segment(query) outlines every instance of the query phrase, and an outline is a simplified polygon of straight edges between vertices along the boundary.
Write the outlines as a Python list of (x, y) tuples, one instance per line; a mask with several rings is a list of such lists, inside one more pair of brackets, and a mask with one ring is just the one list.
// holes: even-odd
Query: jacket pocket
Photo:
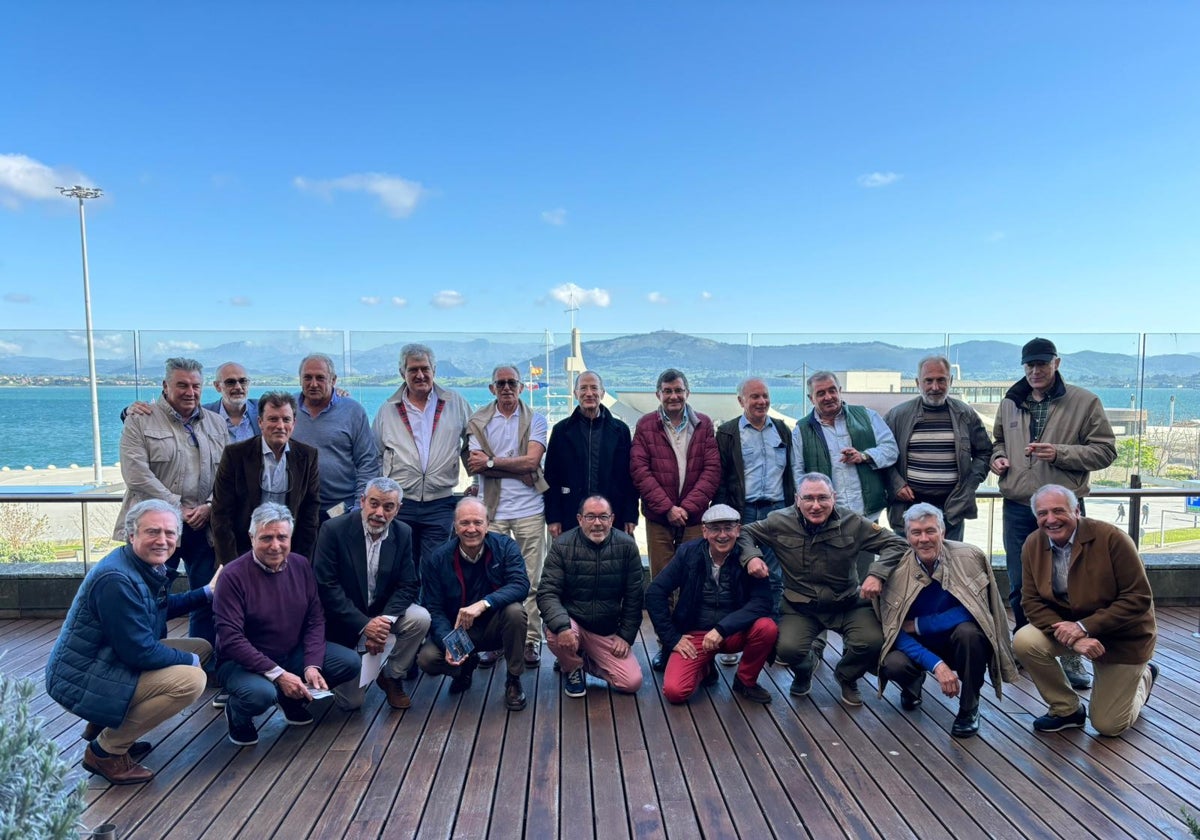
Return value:
[(172, 462), (176, 457), (178, 448), (176, 438), (170, 430), (154, 429), (146, 429), (143, 433), (149, 463), (156, 464), (164, 464)]

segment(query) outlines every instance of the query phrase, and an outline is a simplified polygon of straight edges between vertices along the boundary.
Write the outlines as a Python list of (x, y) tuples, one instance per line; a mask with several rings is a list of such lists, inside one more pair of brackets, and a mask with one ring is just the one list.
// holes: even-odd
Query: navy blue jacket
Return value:
[(167, 595), (167, 578), (158, 578), (127, 544), (111, 552), (89, 573), (77, 593), (47, 663), (45, 674), (47, 693), (70, 712), (86, 720), (109, 728), (122, 725), (141, 672), (194, 663), (192, 654), (162, 645), (161, 640), (167, 636), (167, 620), (207, 604), (207, 596), (202, 587), (183, 594)]
[[(704, 579), (710, 576), (711, 563), (704, 538), (682, 543), (667, 567), (653, 579), (645, 595), (645, 606), (665, 650), (671, 650), (684, 634), (698, 630), (696, 623), (703, 604)], [(740, 562), (741, 552), (736, 546), (724, 564), (733, 568), (733, 598), (740, 607), (727, 615), (715, 628), (724, 637), (746, 630), (758, 619), (772, 616), (772, 604), (769, 578), (755, 578), (747, 573)], [(678, 588), (679, 592), (674, 612), (669, 607), (670, 594)]]
[[(464, 590), (458, 537), (454, 536), (431, 554), (421, 556), (421, 603), (429, 611), (431, 618), (430, 639), (444, 649), (442, 639), (453, 630), (460, 609), (473, 603), (475, 599), (468, 600)], [(486, 596), (493, 610), (501, 610), (511, 604), (521, 602), (529, 595), (530, 585), (524, 559), (516, 542), (508, 536), (488, 532), (485, 537), (485, 557), (479, 561), (485, 563), (485, 574), (489, 591)]]

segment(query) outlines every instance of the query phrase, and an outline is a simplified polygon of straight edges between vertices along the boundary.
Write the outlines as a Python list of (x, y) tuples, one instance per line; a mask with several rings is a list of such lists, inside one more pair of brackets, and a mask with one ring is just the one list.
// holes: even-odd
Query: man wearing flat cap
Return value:
[[(1066, 384), (1059, 372), (1060, 359), (1053, 341), (1035, 337), (1021, 348), (1025, 376), (1011, 386), (1000, 405), (993, 430), (994, 445), (989, 468), (999, 477), (999, 489), (1003, 497), (1003, 536), (1009, 582), (1009, 599), (1018, 631), (1027, 622), (1021, 601), (1023, 545), (1039, 527), (1029, 503), (1036, 489), (1050, 483), (1067, 488), (1078, 497), (1082, 514), (1084, 497), (1089, 492), (1089, 472), (1109, 467), (1116, 459), (1115, 436), (1098, 396), (1084, 389)], [(1063, 668), (1075, 689), (1091, 688), (1091, 681), (1077, 653), (1062, 657)]]
[[(665, 568), (653, 580), (645, 596), (646, 607), (665, 650), (670, 651), (663, 680), (664, 697), (671, 703), (685, 703), (699, 684), (712, 685), (718, 680), (713, 661), (717, 654), (742, 652), (732, 690), (753, 703), (771, 703), (771, 694), (757, 684), (759, 675), (775, 645), (779, 629), (772, 617), (771, 584), (767, 577), (753, 577), (743, 568), (738, 540), (741, 530), (741, 514), (729, 505), (719, 504), (708, 508), (702, 516), (702, 538), (683, 543)], [(670, 607), (670, 595), (679, 592), (673, 612)]]

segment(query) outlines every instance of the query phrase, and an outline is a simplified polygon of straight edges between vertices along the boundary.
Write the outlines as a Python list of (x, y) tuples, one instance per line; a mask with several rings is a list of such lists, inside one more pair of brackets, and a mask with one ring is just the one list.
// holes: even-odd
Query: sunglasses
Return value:
[(223, 384), (227, 387), (241, 386), (244, 387), (249, 384), (249, 378), (227, 378), (223, 380)]
[(494, 381), (493, 384), (496, 388), (517, 388), (521, 383), (515, 379), (503, 379)]

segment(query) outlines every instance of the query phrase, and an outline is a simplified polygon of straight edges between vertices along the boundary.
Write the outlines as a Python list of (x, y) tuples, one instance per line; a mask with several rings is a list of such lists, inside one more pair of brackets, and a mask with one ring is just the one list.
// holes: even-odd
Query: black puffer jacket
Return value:
[(546, 557), (537, 593), (537, 603), (544, 624), (552, 632), (559, 633), (569, 629), (571, 619), (590, 632), (605, 635), (615, 634), (632, 645), (640, 626), (643, 604), (643, 572), (640, 552), (633, 538), (614, 528), (602, 543), (596, 544), (587, 538), (581, 528), (575, 528), (556, 539)]

